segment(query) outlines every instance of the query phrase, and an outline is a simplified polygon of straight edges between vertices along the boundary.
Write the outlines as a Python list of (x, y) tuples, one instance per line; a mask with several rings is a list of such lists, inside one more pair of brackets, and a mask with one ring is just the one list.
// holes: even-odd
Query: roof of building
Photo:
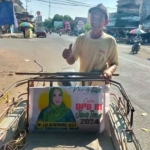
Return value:
[(27, 14), (29, 13), (16, 13), (16, 17), (19, 19), (27, 17), (30, 18), (34, 18), (34, 16), (32, 15)]
[(81, 17), (75, 17), (75, 21), (77, 21), (81, 20), (86, 23), (87, 22), (87, 18)]

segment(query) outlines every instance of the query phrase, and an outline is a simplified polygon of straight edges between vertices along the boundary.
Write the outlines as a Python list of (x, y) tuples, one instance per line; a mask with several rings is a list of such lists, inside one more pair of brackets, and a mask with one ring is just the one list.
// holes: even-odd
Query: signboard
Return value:
[(80, 20), (79, 20), (77, 24), (77, 28), (80, 29), (82, 29), (85, 25), (84, 21)]
[(38, 17), (41, 13), (40, 11), (37, 11), (37, 12)]
[(5, 25), (10, 25), (14, 24), (14, 15), (13, 2), (11, 1), (2, 1), (4, 2), (0, 3), (0, 26)]
[(126, 17), (121, 17), (122, 20), (129, 20), (136, 21), (140, 21), (140, 17), (138, 16), (130, 16)]
[(63, 21), (54, 21), (54, 27), (58, 27), (62, 28), (63, 26)]
[(42, 22), (42, 16), (40, 15), (38, 15), (36, 19), (36, 20), (38, 23)]
[(71, 131), (71, 130), (80, 131), (94, 132), (98, 131), (98, 132), (103, 130), (103, 126), (100, 127), (101, 122), (103, 119), (103, 114), (104, 108), (103, 110), (104, 97), (105, 87), (88, 87), (83, 87), (41, 87), (35, 88), (31, 87), (30, 89), (29, 100), (29, 132), (36, 131)]
[(70, 22), (69, 21), (65, 21), (64, 23), (65, 27), (65, 31), (66, 30), (70, 29)]

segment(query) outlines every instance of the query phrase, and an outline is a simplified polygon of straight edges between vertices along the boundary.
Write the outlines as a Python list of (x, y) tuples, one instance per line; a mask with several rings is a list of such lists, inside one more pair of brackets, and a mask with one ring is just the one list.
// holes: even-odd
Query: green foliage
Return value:
[(42, 23), (37, 23), (37, 27), (43, 27), (43, 23), (41, 22)]
[(49, 28), (49, 29), (53, 27), (52, 24), (52, 19), (50, 18), (47, 19), (46, 18), (43, 24), (44, 24), (44, 27)]
[(52, 29), (56, 28), (54, 26), (54, 21), (70, 21), (70, 25), (72, 30), (74, 30), (76, 26), (76, 24), (72, 18), (68, 15), (64, 15), (64, 16), (57, 14), (51, 19), (52, 18), (45, 19), (44, 24), (43, 22), (44, 26), (45, 27), (50, 29), (54, 28)]
[(68, 15), (64, 15), (63, 18), (64, 21), (68, 21), (72, 22), (74, 20)]
[(91, 30), (91, 27), (89, 23), (85, 24), (84, 28), (84, 32), (87, 32)]
[(84, 29), (80, 29), (82, 30), (79, 30), (79, 34), (81, 34), (85, 32)]
[(70, 24), (71, 28), (71, 30), (75, 30), (76, 27), (76, 23), (73, 19)]

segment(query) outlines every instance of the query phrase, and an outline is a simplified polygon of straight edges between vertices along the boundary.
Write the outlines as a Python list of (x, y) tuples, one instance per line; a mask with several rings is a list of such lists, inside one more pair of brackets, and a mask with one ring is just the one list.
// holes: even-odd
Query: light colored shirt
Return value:
[(77, 61), (79, 57), (80, 63), (80, 72), (84, 72), (99, 71), (103, 71), (109, 67), (114, 64), (119, 65), (118, 58), (118, 54), (117, 45), (115, 40), (114, 37), (111, 36), (105, 33), (98, 39), (92, 39), (90, 36), (90, 32), (88, 32), (88, 33), (80, 35), (76, 40), (76, 41), (73, 47), (73, 55), (76, 61)]
[[(111, 66), (111, 65), (116, 64), (117, 66), (119, 65), (118, 58), (118, 53), (117, 44), (114, 38), (114, 37), (111, 36), (105, 33), (98, 39), (92, 39), (90, 36), (90, 32), (88, 32), (88, 33), (80, 35), (77, 39), (73, 47), (73, 55), (76, 61), (77, 61), (79, 57), (80, 63), (80, 72), (84, 72), (99, 71), (103, 71)], [(92, 86), (93, 85), (97, 85), (97, 82), (93, 82)], [(86, 85), (90, 85), (90, 83), (85, 83)]]

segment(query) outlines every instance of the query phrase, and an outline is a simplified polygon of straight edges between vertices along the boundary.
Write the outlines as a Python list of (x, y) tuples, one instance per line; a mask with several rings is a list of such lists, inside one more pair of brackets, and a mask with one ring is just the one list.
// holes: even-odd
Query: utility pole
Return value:
[(49, 0), (49, 12), (48, 17), (50, 18), (51, 6), (51, 0)]
[(33, 12), (31, 9), (30, 12), (31, 16)]
[(147, 11), (146, 8), (146, 0), (143, 0), (143, 5), (142, 6), (141, 13), (140, 18), (141, 16), (140, 20), (141, 24), (143, 24), (145, 20)]
[(28, 2), (31, 2), (31, 0), (25, 0), (26, 2), (26, 13), (28, 10)]

